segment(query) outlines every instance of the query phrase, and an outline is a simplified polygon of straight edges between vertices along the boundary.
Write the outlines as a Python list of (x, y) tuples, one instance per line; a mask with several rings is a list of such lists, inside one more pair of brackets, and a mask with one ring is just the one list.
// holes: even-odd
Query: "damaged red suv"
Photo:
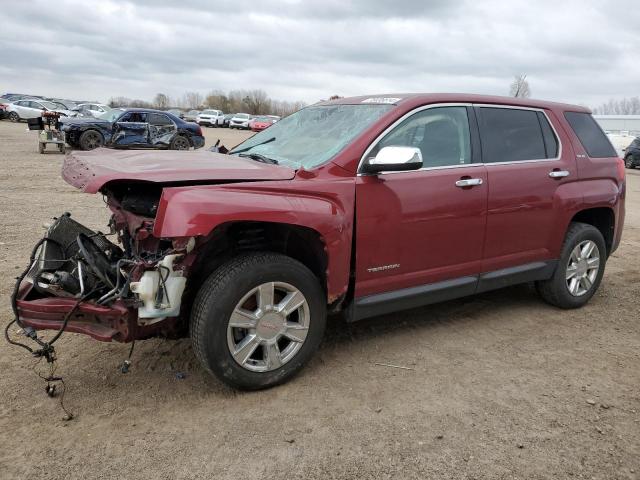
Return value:
[(42, 329), (82, 333), (103, 341), (129, 342), (150, 337), (190, 335), (196, 355), (207, 370), (235, 388), (258, 389), (286, 381), (304, 365), (321, 343), (328, 313), (340, 313), (352, 321), (526, 282), (534, 282), (542, 299), (560, 308), (580, 308), (594, 295), (602, 279), (606, 260), (619, 244), (623, 226), (625, 189), (624, 166), (604, 134), (584, 107), (523, 99), (451, 94), (411, 94), (340, 99), (302, 109), (242, 143), (226, 155), (209, 152), (125, 152), (100, 150), (67, 156), (63, 169), (64, 180), (87, 193), (102, 193), (112, 214), (107, 234), (89, 230), (66, 214), (57, 218), (34, 250), (31, 265), (19, 280), (13, 302), (18, 324), (45, 348), (50, 345), (35, 334)]

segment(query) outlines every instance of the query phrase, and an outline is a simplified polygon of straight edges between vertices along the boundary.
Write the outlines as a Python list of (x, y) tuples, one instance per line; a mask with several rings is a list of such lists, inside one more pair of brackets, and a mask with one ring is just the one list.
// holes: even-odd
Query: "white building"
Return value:
[(640, 115), (594, 115), (595, 120), (597, 121), (603, 130), (607, 133), (636, 136), (640, 136)]

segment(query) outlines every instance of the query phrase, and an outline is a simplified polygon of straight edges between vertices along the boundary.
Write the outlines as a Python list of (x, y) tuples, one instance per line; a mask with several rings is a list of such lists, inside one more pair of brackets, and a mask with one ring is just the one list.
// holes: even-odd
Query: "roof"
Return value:
[(494, 96), (474, 94), (458, 93), (391, 93), (389, 94), (380, 94), (349, 97), (319, 103), (319, 105), (344, 104), (377, 103), (401, 105), (406, 104), (457, 103), (497, 104), (570, 111), (586, 112), (591, 113), (589, 109), (583, 106), (539, 100), (524, 98), (518, 98), (502, 96)]

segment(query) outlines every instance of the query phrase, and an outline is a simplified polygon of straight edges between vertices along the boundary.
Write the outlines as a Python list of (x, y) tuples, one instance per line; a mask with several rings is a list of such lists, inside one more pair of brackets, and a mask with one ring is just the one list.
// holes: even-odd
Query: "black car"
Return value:
[(118, 148), (140, 148), (186, 150), (192, 147), (196, 149), (203, 147), (205, 143), (201, 128), (197, 124), (186, 122), (170, 113), (156, 110), (138, 108), (123, 110), (111, 110), (96, 118), (77, 118), (61, 119), (62, 129), (66, 134), (67, 143), (72, 147), (84, 150), (90, 150), (103, 146)]
[(626, 168), (632, 169), (640, 165), (640, 137), (636, 137), (631, 143), (625, 150), (624, 155), (624, 160)]
[(236, 114), (225, 114), (224, 117), (222, 125), (222, 127), (229, 128), (231, 119)]

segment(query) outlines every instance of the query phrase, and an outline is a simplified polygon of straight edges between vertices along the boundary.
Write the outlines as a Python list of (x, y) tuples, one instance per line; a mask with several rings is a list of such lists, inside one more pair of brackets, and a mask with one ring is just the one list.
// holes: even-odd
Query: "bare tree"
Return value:
[(529, 84), (526, 78), (526, 74), (519, 74), (514, 77), (514, 80), (510, 86), (510, 91), (509, 96), (516, 97), (527, 98), (531, 96), (531, 92)]
[(625, 98), (618, 100), (611, 99), (607, 102), (597, 107), (593, 108), (593, 113), (603, 115), (636, 115), (640, 114), (640, 97), (632, 97), (630, 98)]
[(192, 91), (186, 92), (183, 96), (183, 100), (182, 105), (183, 107), (192, 109), (196, 109), (200, 108), (203, 104), (203, 98), (201, 94), (197, 92)]
[(262, 90), (257, 89), (246, 92), (243, 101), (247, 107), (248, 113), (255, 114), (268, 114), (271, 109), (271, 101), (268, 96), (266, 92)]
[(212, 90), (206, 97), (203, 103), (209, 108), (225, 111), (225, 112), (229, 111), (229, 99), (227, 95), (220, 91), (216, 90)]
[(168, 96), (166, 94), (162, 93), (158, 93), (155, 97), (153, 103), (155, 108), (162, 110), (168, 109), (170, 106), (170, 100)]

